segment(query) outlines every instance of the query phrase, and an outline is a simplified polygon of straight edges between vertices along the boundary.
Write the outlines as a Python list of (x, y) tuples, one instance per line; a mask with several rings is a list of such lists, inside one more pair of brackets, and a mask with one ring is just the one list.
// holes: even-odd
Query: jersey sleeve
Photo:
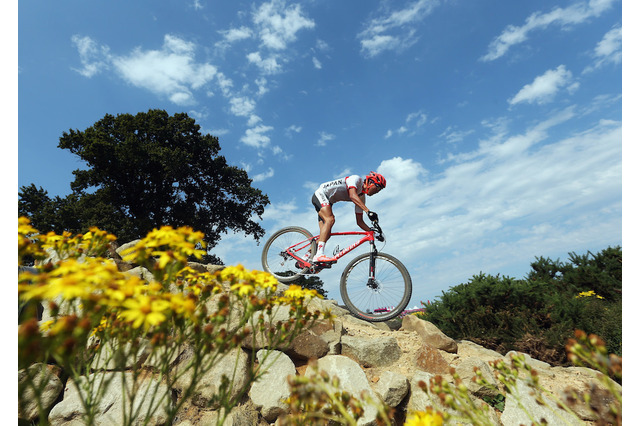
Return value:
[(347, 189), (348, 191), (348, 189), (353, 187), (354, 188), (360, 193), (362, 189), (362, 179), (357, 175), (351, 175), (346, 177), (345, 181)]

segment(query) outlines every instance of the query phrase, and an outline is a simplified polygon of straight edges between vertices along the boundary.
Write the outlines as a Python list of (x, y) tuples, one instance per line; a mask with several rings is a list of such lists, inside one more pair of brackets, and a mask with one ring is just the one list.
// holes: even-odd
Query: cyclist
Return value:
[(357, 175), (352, 175), (339, 179), (323, 183), (315, 192), (312, 198), (312, 202), (318, 214), (320, 232), (317, 251), (313, 259), (314, 262), (332, 262), (337, 260), (332, 257), (327, 257), (324, 252), (324, 248), (335, 222), (335, 217), (332, 210), (332, 204), (341, 201), (352, 201), (355, 205), (356, 224), (365, 231), (372, 231), (363, 220), (363, 212), (366, 212), (371, 221), (377, 221), (377, 214), (369, 210), (365, 204), (365, 195), (373, 196), (386, 186), (386, 180), (380, 173), (371, 172), (363, 178)]

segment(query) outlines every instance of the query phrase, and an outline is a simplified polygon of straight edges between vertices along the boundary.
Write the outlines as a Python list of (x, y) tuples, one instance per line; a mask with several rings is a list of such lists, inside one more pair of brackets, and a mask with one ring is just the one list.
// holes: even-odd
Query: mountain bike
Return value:
[(263, 269), (272, 274), (282, 283), (291, 283), (304, 276), (317, 274), (324, 269), (329, 268), (344, 256), (366, 242), (370, 244), (369, 253), (361, 254), (349, 262), (342, 273), (340, 281), (340, 291), (343, 302), (347, 308), (355, 317), (372, 322), (386, 321), (400, 315), (405, 309), (411, 297), (412, 291), (412, 280), (406, 268), (398, 259), (388, 254), (377, 251), (376, 240), (383, 242), (385, 239), (378, 221), (373, 221), (373, 231), (344, 232), (332, 233), (330, 238), (359, 237), (361, 238), (344, 249), (334, 252), (335, 262), (312, 262), (317, 249), (317, 242), (319, 235), (314, 235), (304, 228), (296, 226), (286, 227), (276, 232), (267, 240), (261, 256)]

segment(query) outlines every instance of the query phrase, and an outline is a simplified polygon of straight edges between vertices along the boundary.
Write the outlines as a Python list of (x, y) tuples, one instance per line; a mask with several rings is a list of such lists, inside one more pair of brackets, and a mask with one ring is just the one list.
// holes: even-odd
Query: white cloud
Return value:
[(464, 131), (458, 130), (451, 126), (450, 126), (443, 132), (439, 136), (444, 138), (447, 142), (453, 144), (458, 143), (464, 140), (468, 136), (474, 133), (474, 130), (470, 130)]
[(320, 133), (320, 136), (316, 144), (318, 146), (326, 146), (327, 141), (330, 141), (335, 139), (335, 135), (327, 133), (323, 131), (323, 132)]
[(589, 72), (608, 64), (621, 64), (622, 60), (622, 29), (620, 25), (617, 25), (605, 34), (601, 40), (594, 49), (593, 54), (595, 60), (594, 64), (586, 68), (583, 72)]
[(71, 68), (86, 77), (91, 78), (102, 70), (108, 68), (110, 59), (109, 54), (109, 48), (106, 46), (100, 46), (92, 39), (86, 36), (82, 37), (78, 35), (74, 35), (71, 40), (75, 44), (79, 54), (82, 65), (82, 69)]
[(251, 115), (255, 109), (255, 101), (246, 97), (232, 97), (229, 101), (230, 105), (230, 109), (231, 113), (237, 116), (247, 117)]
[(269, 90), (267, 86), (267, 80), (263, 77), (261, 77), (257, 79), (255, 81), (257, 88), (256, 96), (262, 96), (268, 92)]
[(252, 177), (252, 180), (257, 183), (263, 181), (272, 177), (275, 175), (274, 169), (270, 167), (269, 168), (266, 172), (258, 174)]
[(301, 126), (291, 125), (285, 129), (285, 134), (289, 137), (291, 138), (293, 135), (293, 133), (298, 133), (298, 134), (302, 131), (302, 127)]
[(400, 126), (398, 129), (394, 130), (388, 129), (384, 137), (386, 139), (390, 138), (394, 133), (401, 135), (410, 132), (409, 136), (415, 135), (417, 130), (426, 124), (428, 116), (421, 111), (409, 113), (405, 119), (405, 125)]
[(134, 86), (143, 88), (161, 96), (165, 96), (173, 102), (181, 105), (190, 104), (195, 102), (192, 91), (201, 88), (214, 79), (217, 73), (217, 68), (207, 63), (199, 64), (195, 62), (195, 45), (178, 37), (165, 34), (164, 43), (161, 50), (143, 50), (137, 47), (129, 56), (111, 57), (111, 63), (118, 74), (126, 81)]
[(251, 114), (247, 122), (247, 126), (250, 127), (254, 127), (263, 120), (258, 116), (254, 114)]
[(229, 30), (219, 32), (223, 35), (225, 41), (229, 43), (233, 43), (237, 41), (244, 40), (252, 37), (252, 31), (249, 27), (241, 26), (243, 27), (229, 29)]
[(305, 17), (299, 4), (293, 4), (287, 7), (284, 0), (273, 0), (270, 2), (263, 3), (253, 15), (253, 22), (257, 25), (262, 45), (268, 49), (275, 50), (282, 50), (286, 49), (288, 44), (296, 40), (297, 33), (304, 29), (313, 29), (315, 25), (314, 21)]
[(530, 33), (537, 30), (544, 29), (553, 24), (558, 25), (565, 29), (582, 23), (593, 17), (596, 17), (609, 8), (617, 0), (592, 0), (588, 1), (584, 0), (575, 3), (565, 8), (555, 8), (551, 12), (545, 13), (536, 12), (530, 15), (526, 20), (524, 25), (520, 26), (508, 25), (503, 32), (490, 43), (488, 53), (481, 58), (482, 61), (491, 61), (499, 58), (506, 54), (509, 49), (513, 46), (525, 42), (529, 37)]
[(261, 53), (256, 51), (248, 54), (247, 58), (249, 62), (255, 65), (265, 74), (270, 75), (279, 73), (281, 70), (281, 66), (278, 62), (278, 55), (271, 55), (268, 57), (263, 59)]
[(264, 125), (260, 125), (255, 127), (247, 129), (244, 134), (241, 138), (240, 141), (249, 146), (256, 148), (264, 148), (270, 144), (270, 138), (264, 134), (274, 129), (273, 127)]
[(577, 83), (572, 83), (572, 74), (564, 65), (560, 65), (554, 70), (548, 70), (542, 75), (535, 78), (533, 82), (524, 86), (514, 97), (509, 100), (509, 104), (514, 105), (522, 102), (542, 104), (551, 101), (560, 89), (566, 86), (571, 93), (577, 89)]
[(373, 19), (366, 23), (366, 28), (358, 35), (361, 45), (361, 50), (366, 57), (373, 57), (385, 51), (390, 50), (402, 51), (411, 46), (416, 40), (415, 35), (416, 31), (415, 27), (439, 4), (439, 0), (418, 0), (413, 2), (403, 9), (394, 11), (385, 11), (380, 16)]
[(603, 38), (598, 44), (595, 49), (595, 56), (602, 59), (604, 61), (609, 61), (615, 63), (621, 63), (622, 37), (622, 30), (621, 26), (617, 26), (605, 34)]
[(314, 68), (319, 69), (323, 68), (322, 67), (322, 63), (315, 57), (312, 57), (312, 63), (313, 61)]

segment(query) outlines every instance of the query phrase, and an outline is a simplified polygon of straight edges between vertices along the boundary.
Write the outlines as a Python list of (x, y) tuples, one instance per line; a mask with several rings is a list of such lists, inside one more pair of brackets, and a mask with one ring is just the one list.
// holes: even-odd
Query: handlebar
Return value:
[(378, 220), (374, 220), (376, 221), (372, 221), (373, 229), (377, 235), (376, 234), (376, 239), (381, 242), (384, 242), (385, 239), (384, 238), (382, 230), (379, 224)]

